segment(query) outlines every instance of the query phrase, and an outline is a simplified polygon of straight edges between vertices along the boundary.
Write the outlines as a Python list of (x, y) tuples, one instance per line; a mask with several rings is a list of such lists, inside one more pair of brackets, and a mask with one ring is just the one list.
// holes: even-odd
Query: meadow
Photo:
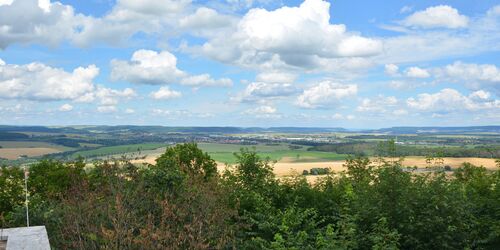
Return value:
[(284, 143), (280, 144), (262, 144), (252, 145), (230, 144), (208, 143), (199, 143), (198, 145), (203, 151), (208, 153), (213, 159), (221, 163), (234, 164), (236, 160), (234, 153), (239, 153), (241, 148), (247, 148), (251, 150), (255, 150), (258, 154), (260, 156), (264, 158), (268, 158), (272, 161), (279, 161), (283, 160), (287, 162), (316, 162), (333, 161), (344, 160), (348, 155), (327, 152), (311, 151), (306, 151), (310, 146), (302, 146), (299, 148), (291, 148), (289, 144)]
[(95, 149), (80, 151), (74, 153), (70, 156), (74, 158), (80, 156), (85, 158), (100, 157), (114, 155), (120, 155), (124, 154), (133, 153), (142, 154), (142, 151), (152, 150), (167, 146), (162, 143), (141, 143), (139, 144), (131, 144), (115, 146), (102, 147)]

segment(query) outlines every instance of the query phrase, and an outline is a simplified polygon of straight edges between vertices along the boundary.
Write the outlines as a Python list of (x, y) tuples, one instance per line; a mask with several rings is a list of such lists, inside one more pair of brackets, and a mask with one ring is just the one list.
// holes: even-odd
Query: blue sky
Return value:
[(125, 124), (179, 126), (304, 126), (366, 128), (397, 126), (444, 126), (499, 125), (500, 120), (500, 1), (377, 1), (321, 1), (228, 0), (210, 1), (172, 0), (67, 1), (29, 0), (0, 0), (0, 124), (37, 125)]

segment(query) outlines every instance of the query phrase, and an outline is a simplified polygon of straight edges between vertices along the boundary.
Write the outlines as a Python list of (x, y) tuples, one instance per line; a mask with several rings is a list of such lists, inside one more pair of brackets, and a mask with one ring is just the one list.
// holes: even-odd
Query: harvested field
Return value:
[[(273, 165), (275, 174), (279, 177), (291, 176), (293, 175), (302, 174), (303, 170), (309, 170), (312, 168), (330, 168), (332, 172), (339, 172), (346, 169), (342, 166), (346, 161), (333, 161), (311, 162), (295, 162), (286, 157), (282, 160), (277, 162)], [(495, 159), (479, 158), (444, 158), (444, 165), (448, 165), (454, 168), (458, 168), (462, 163), (467, 162), (480, 166), (481, 165), (489, 169), (496, 169)], [(423, 168), (427, 167), (424, 157), (407, 157), (403, 163), (406, 166), (416, 166), (419, 168)], [(144, 159), (131, 161), (134, 163), (147, 163), (154, 164), (156, 159), (160, 154), (154, 155), (152, 154)], [(218, 168), (220, 172), (227, 167), (225, 163), (218, 162)]]
[(63, 152), (60, 150), (55, 148), (41, 147), (35, 147), (31, 148), (0, 148), (0, 158), (4, 158), (9, 160), (13, 160), (17, 159), (21, 156), (24, 155), (29, 157), (38, 156), (54, 153)]
[[(495, 163), (495, 159), (485, 158), (477, 158), (473, 157), (463, 158), (458, 158), (447, 157), (443, 158), (445, 167), (447, 164), (453, 168), (459, 168), (462, 163), (467, 162), (471, 163), (478, 166), (483, 166), (489, 169), (495, 169), (496, 167)], [(427, 166), (426, 162), (425, 157), (417, 157), (414, 156), (410, 157), (406, 157), (403, 163), (403, 165), (408, 166), (416, 166), (420, 168), (424, 168)]]

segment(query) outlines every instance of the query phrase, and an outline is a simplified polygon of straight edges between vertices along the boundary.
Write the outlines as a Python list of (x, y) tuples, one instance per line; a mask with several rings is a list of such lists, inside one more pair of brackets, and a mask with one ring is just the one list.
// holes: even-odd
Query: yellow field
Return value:
[[(339, 172), (346, 169), (343, 167), (344, 161), (307, 162), (293, 162), (286, 158), (284, 158), (273, 165), (276, 176), (283, 177), (297, 175), (301, 175), (304, 170), (309, 170), (312, 168), (330, 168), (334, 172)], [(489, 169), (496, 169), (495, 161), (494, 159), (480, 158), (453, 158), (444, 158), (444, 165), (448, 165), (454, 168), (458, 168), (463, 162), (469, 162), (478, 166), (483, 166)], [(406, 157), (402, 164), (405, 166), (415, 166), (419, 168), (423, 168), (428, 167), (424, 157), (411, 156), (413, 157)], [(131, 161), (134, 163), (147, 163), (154, 164), (156, 158), (160, 155), (149, 155), (144, 159)], [(218, 163), (218, 167), (219, 171), (223, 171), (226, 166), (224, 163)], [(316, 179), (316, 176), (308, 176), (308, 179)]]
[[(462, 163), (467, 162), (471, 163), (478, 166), (483, 166), (489, 169), (495, 169), (496, 167), (495, 163), (495, 159), (481, 158), (475, 158), (471, 157), (465, 158), (457, 158), (445, 157), (444, 160), (444, 165), (448, 165), (452, 167), (453, 168), (459, 167)], [(428, 166), (427, 165), (425, 161), (425, 157), (408, 157), (404, 159), (403, 165), (408, 166), (416, 166), (420, 168)]]
[(25, 155), (29, 157), (35, 156), (39, 156), (47, 154), (62, 152), (61, 150), (53, 148), (43, 147), (30, 147), (28, 148), (0, 148), (0, 158), (4, 158), (6, 159), (13, 160), (17, 159), (20, 155)]

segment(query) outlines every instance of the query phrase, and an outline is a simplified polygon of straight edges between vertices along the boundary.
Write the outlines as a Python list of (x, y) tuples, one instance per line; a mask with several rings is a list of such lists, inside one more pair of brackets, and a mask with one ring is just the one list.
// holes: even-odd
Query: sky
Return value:
[(295, 1), (273, 0), (116, 0), (59, 1), (41, 0), (0, 0), (0, 124), (22, 125), (127, 125), (272, 127), (277, 126), (371, 128), (399, 126), (451, 126), (500, 125), (500, 0), (469, 1), (391, 0), (383, 1), (339, 0), (333, 1), (315, 0)]

